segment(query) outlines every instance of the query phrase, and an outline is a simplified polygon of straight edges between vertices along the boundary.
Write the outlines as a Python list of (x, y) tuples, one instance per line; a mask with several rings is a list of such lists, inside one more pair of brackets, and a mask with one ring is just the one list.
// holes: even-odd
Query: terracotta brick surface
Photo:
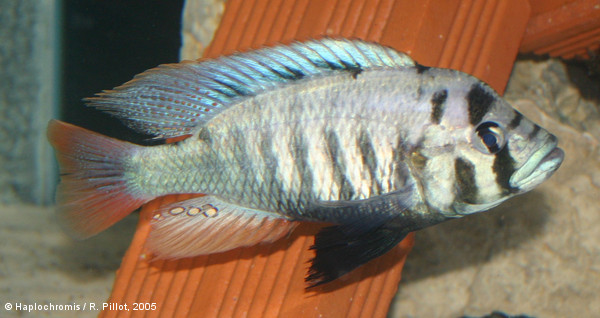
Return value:
[[(385, 317), (400, 280), (402, 266), (413, 243), (412, 234), (390, 252), (337, 281), (308, 292), (304, 291), (307, 262), (313, 255), (309, 248), (319, 227), (313, 224), (302, 225), (288, 238), (272, 244), (234, 250), (226, 253), (176, 260), (153, 260), (143, 246), (150, 230), (149, 220), (158, 206), (188, 197), (181, 195), (162, 198), (149, 203), (143, 208), (137, 232), (118, 272), (110, 302), (129, 305), (130, 310), (133, 303), (156, 303), (156, 310), (142, 311), (126, 311), (106, 310), (100, 314), (104, 317)], [(530, 12), (529, 2), (518, 0), (473, 1), (308, 0), (230, 0), (227, 5), (221, 24), (212, 43), (204, 54), (208, 57), (274, 44), (323, 36), (361, 38), (382, 43), (406, 52), (422, 64), (460, 69), (477, 76), (502, 92), (509, 76)]]
[(576, 0), (566, 1), (554, 0), (550, 1), (532, 0), (532, 6), (539, 8), (534, 14), (529, 21), (520, 51), (526, 53), (547, 54), (554, 57), (569, 59), (577, 57), (582, 58), (589, 58), (589, 52), (594, 52), (600, 48), (600, 0)]

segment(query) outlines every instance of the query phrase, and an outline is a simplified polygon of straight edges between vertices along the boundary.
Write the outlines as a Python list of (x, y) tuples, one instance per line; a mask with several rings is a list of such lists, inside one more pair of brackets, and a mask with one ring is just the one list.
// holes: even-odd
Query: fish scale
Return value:
[[(207, 126), (214, 143), (218, 143), (217, 136), (222, 134), (228, 141), (223, 141), (221, 147), (208, 152), (217, 154), (219, 158), (223, 154), (230, 157), (226, 158), (203, 159), (189, 158), (177, 161), (185, 165), (188, 161), (192, 166), (195, 161), (205, 162), (209, 161), (215, 163), (216, 167), (206, 168), (200, 171), (237, 171), (226, 174), (230, 177), (225, 179), (217, 175), (209, 177), (197, 176), (198, 180), (213, 179), (212, 187), (195, 183), (190, 184), (191, 188), (174, 188), (168, 180), (164, 188), (179, 192), (204, 192), (217, 193), (225, 190), (224, 196), (231, 196), (247, 204), (252, 204), (248, 196), (254, 193), (260, 193), (260, 189), (252, 182), (269, 173), (263, 169), (257, 169), (255, 174), (241, 172), (247, 170), (242, 167), (255, 167), (262, 159), (256, 157), (257, 153), (250, 148), (256, 143), (247, 143), (247, 138), (242, 131), (250, 128), (240, 128), (232, 118), (223, 118), (220, 122), (227, 123), (213, 129), (211, 125)], [(306, 206), (308, 202), (314, 200), (329, 200), (331, 196), (331, 188), (312, 189), (314, 169), (333, 165), (327, 161), (326, 153), (311, 152), (312, 156), (308, 156), (307, 141), (315, 142), (325, 138), (320, 132), (324, 131), (327, 123), (323, 120), (323, 124), (317, 125), (310, 134), (301, 126), (291, 125), (286, 134), (280, 136), (285, 139), (282, 143), (291, 144), (291, 157), (296, 158), (293, 166), (286, 169), (294, 169), (301, 176), (299, 181), (301, 185), (299, 189), (289, 189), (297, 192), (298, 205)], [(343, 171), (344, 176), (353, 187), (352, 191), (358, 195), (348, 199), (367, 198), (372, 194), (377, 195), (381, 193), (381, 181), (377, 176), (378, 165), (372, 157), (354, 164), (356, 171)], [(344, 153), (344, 162), (353, 162), (358, 160), (353, 157), (362, 157), (359, 145), (369, 143), (364, 140), (368, 134), (357, 134), (347, 134), (348, 138), (340, 137), (345, 145), (357, 145), (354, 151)], [(339, 136), (344, 135), (344, 127), (337, 125), (327, 125)], [(258, 206), (275, 212), (276, 207), (272, 205), (268, 206)], [(176, 169), (193, 172), (193, 169), (182, 166)], [(142, 172), (139, 175), (146, 175), (150, 178), (154, 178), (152, 173)], [(154, 164), (162, 171), (170, 171), (159, 164)], [(282, 119), (292, 122), (299, 120), (293, 117)], [(221, 190), (223, 184), (229, 184), (228, 189)], [(188, 151), (182, 144), (182, 150), (185, 156)], [(169, 153), (169, 157), (176, 157), (179, 153)], [(368, 128), (357, 126), (357, 130), (363, 130)], [(143, 157), (156, 157), (149, 153)], [(241, 179), (233, 176), (249, 176)], [(189, 142), (195, 141), (197, 137), (192, 137)], [(261, 109), (261, 113), (270, 111)], [(395, 135), (390, 137), (395, 140)], [(255, 116), (264, 117), (260, 114)], [(369, 164), (368, 160), (374, 161)], [(216, 121), (215, 126), (219, 125)], [(258, 136), (254, 137), (259, 140)]]
[(86, 100), (89, 106), (111, 113), (133, 129), (161, 138), (188, 137), (174, 144), (142, 146), (120, 141), (54, 120), (49, 124), (48, 133), (61, 167), (61, 183), (58, 189), (59, 217), (77, 237), (86, 237), (100, 232), (146, 202), (160, 196), (181, 193), (196, 193), (205, 195), (167, 205), (155, 211), (148, 248), (159, 257), (183, 257), (221, 252), (240, 247), (276, 241), (302, 221), (333, 223), (316, 235), (313, 247), (316, 253), (306, 278), (310, 286), (326, 283), (387, 252), (409, 233), (454, 218), (485, 211), (514, 196), (529, 191), (551, 176), (565, 156), (553, 135), (521, 115), (488, 86), (472, 76), (457, 71), (420, 66), (404, 54), (387, 47), (358, 40), (326, 39), (273, 47), (206, 61), (192, 61), (160, 66), (137, 75), (132, 81)]

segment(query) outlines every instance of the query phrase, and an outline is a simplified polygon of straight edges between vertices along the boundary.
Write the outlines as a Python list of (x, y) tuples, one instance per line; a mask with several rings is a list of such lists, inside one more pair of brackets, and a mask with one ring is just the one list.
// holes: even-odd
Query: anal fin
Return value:
[(247, 208), (223, 201), (215, 196), (204, 196), (167, 205), (158, 210), (151, 223), (152, 229), (147, 245), (156, 256), (162, 258), (179, 258), (223, 252), (240, 247), (251, 246), (263, 242), (273, 242), (290, 232), (296, 226), (296, 222), (290, 221), (276, 214)]

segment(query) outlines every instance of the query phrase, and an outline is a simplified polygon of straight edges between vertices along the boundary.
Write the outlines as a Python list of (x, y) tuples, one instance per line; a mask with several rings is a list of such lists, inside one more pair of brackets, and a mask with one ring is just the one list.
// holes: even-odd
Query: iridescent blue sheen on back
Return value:
[(139, 74), (134, 79), (115, 89), (104, 91), (95, 97), (86, 99), (88, 105), (107, 112), (117, 117), (134, 130), (162, 138), (174, 137), (189, 134), (225, 109), (247, 97), (305, 77), (312, 77), (340, 71), (359, 72), (366, 69), (380, 67), (401, 67), (414, 66), (414, 61), (404, 54), (380, 45), (359, 41), (325, 39), (318, 41), (312, 41), (270, 48), (204, 61), (188, 61), (177, 64), (166, 64)]

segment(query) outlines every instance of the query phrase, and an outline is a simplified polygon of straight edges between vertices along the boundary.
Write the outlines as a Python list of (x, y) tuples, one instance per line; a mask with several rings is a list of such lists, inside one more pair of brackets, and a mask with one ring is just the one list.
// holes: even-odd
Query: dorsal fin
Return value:
[(136, 76), (130, 81), (112, 90), (104, 91), (95, 97), (85, 99), (89, 106), (105, 111), (117, 117), (130, 127), (140, 132), (164, 138), (174, 137), (192, 133), (195, 127), (203, 124), (231, 105), (242, 99), (302, 78), (342, 71), (357, 73), (365, 69), (376, 67), (410, 67), (415, 65), (411, 58), (404, 54), (387, 47), (359, 40), (333, 39), (326, 38), (302, 43), (297, 42), (287, 46), (278, 46), (202, 61), (186, 61), (175, 64), (165, 64), (146, 71)]

